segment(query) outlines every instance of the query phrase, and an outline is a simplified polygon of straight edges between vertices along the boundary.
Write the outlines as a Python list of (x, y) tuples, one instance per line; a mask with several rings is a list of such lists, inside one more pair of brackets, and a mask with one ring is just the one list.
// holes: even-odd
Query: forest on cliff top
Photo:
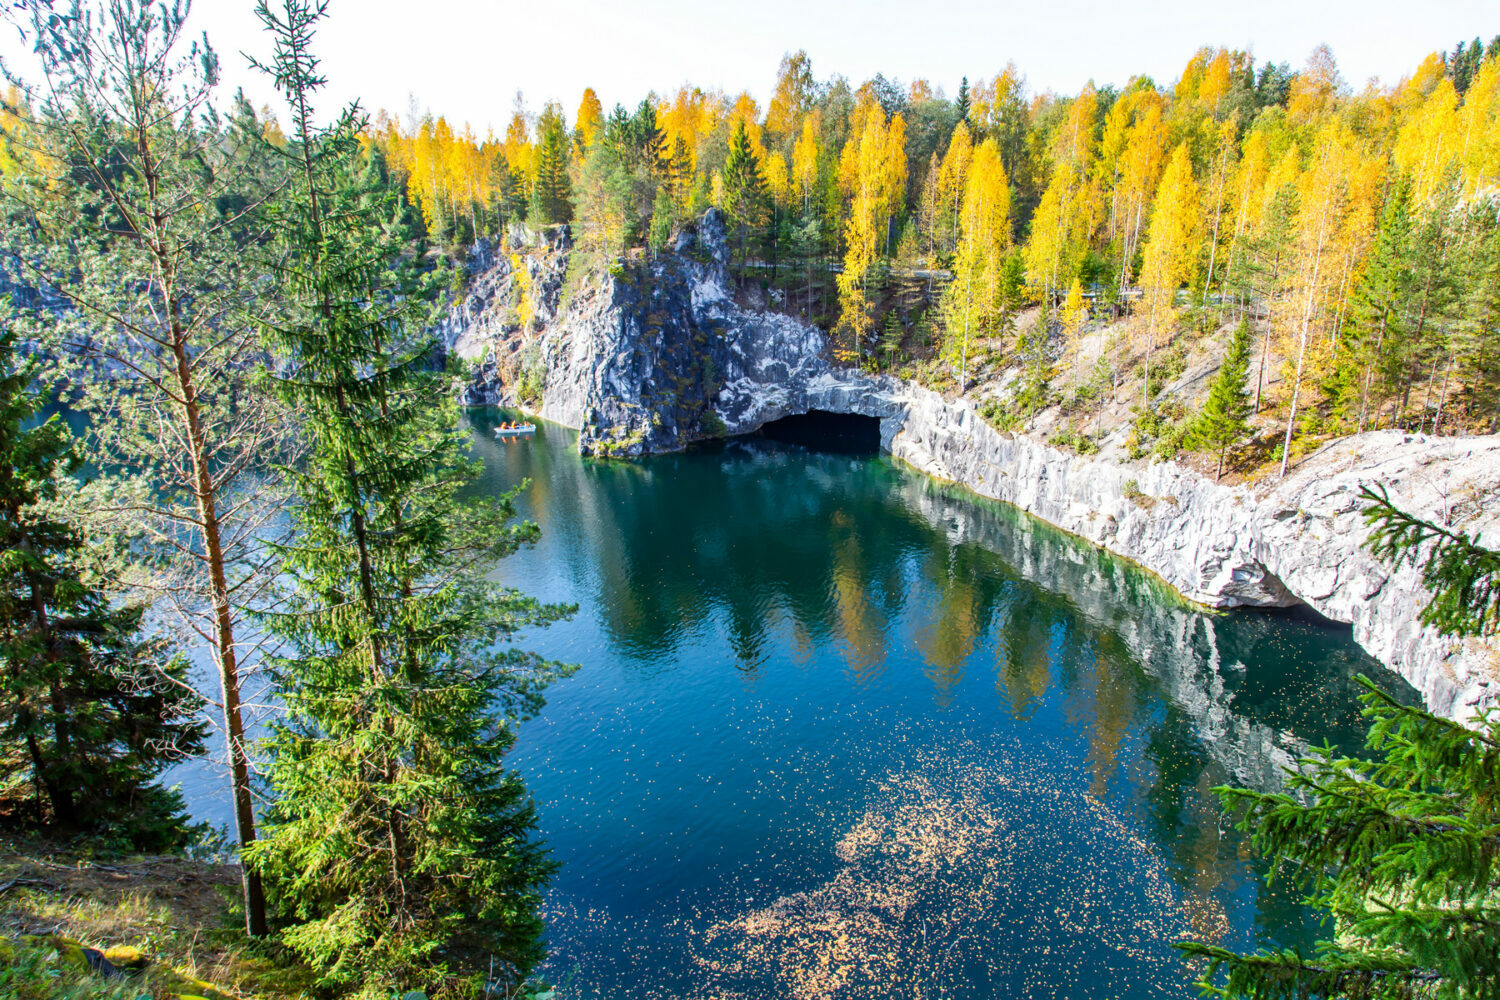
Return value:
[[(659, 251), (675, 229), (713, 205), (726, 212), (742, 280), (758, 284), (785, 308), (834, 332), (838, 358), (850, 364), (890, 368), (948, 389), (967, 390), (977, 347), (1000, 351), (1027, 372), (1012, 410), (1065, 396), (1082, 405), (1134, 373), (1143, 383), (1141, 437), (1171, 436), (1154, 409), (1162, 378), (1151, 373), (1157, 352), (1248, 317), (1262, 358), (1281, 365), (1274, 399), (1255, 389), (1255, 410), (1272, 406), (1295, 453), (1311, 442), (1378, 426), (1452, 433), (1500, 428), (1500, 44), (1499, 37), (1430, 54), (1395, 84), (1348, 85), (1326, 46), (1314, 51), (1303, 68), (1256, 62), (1247, 52), (1207, 47), (1192, 55), (1175, 83), (1140, 77), (1071, 94), (1032, 93), (1015, 65), (973, 84), (961, 79), (952, 98), (932, 81), (819, 79), (801, 51), (783, 58), (769, 103), (688, 86), (607, 112), (591, 88), (570, 116), (556, 101), (531, 114), (520, 93), (504, 136), (479, 137), (433, 115), (376, 113), (362, 135), (415, 204), (432, 239), (453, 254), (520, 221), (534, 228), (570, 222), (579, 248), (607, 262)], [(1094, 369), (1056, 378), (1089, 326), (1122, 320)], [(1159, 364), (1180, 371), (1181, 346)], [(1016, 317), (1039, 307), (1039, 322), (1018, 325)]]

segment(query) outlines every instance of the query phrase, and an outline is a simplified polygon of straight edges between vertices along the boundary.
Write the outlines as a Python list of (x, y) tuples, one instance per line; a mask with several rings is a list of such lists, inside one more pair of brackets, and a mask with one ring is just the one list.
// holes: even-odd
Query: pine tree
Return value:
[[(1308, 899), (1331, 919), (1331, 932), (1310, 955), (1291, 949), (1240, 954), (1201, 941), (1179, 945), (1186, 953), (1208, 961), (1199, 986), (1220, 996), (1269, 1000), (1346, 997), (1400, 1000), (1430, 997), (1481, 998), (1500, 996), (1500, 851), (1495, 847), (1500, 814), (1500, 717), (1488, 709), (1473, 728), (1400, 703), (1362, 678), (1369, 729), (1366, 758), (1342, 758), (1331, 747), (1316, 751), (1291, 772), (1284, 794), (1218, 788), (1227, 809), (1242, 813), (1241, 825), (1278, 874), (1286, 873), (1308, 890)], [(1393, 563), (1418, 562), (1431, 598), (1422, 620), (1453, 636), (1492, 636), (1500, 631), (1500, 553), (1480, 546), (1473, 538), (1399, 511), (1384, 491), (1365, 490), (1372, 552)]]
[(187, 685), (187, 661), (170, 654), (161, 639), (142, 639), (142, 607), (115, 605), (88, 571), (88, 552), (95, 543), (59, 507), (79, 461), (64, 423), (55, 415), (37, 424), (41, 395), (36, 390), (36, 365), (19, 363), (15, 334), (0, 331), (0, 730), (7, 748), (0, 756), (0, 817), (62, 837), (86, 834), (135, 850), (160, 850), (183, 844), (186, 834), (180, 795), (155, 784), (156, 777), (170, 764), (202, 752), (204, 725), (195, 718), (202, 702)]
[[(286, 417), (255, 383), (264, 355), (256, 323), (269, 303), (262, 268), (245, 249), (260, 238), (266, 195), (259, 178), (275, 176), (256, 151), (270, 141), (243, 103), (228, 122), (211, 111), (218, 66), (213, 51), (185, 36), (186, 5), (111, 0), (68, 5), (66, 13), (37, 15), (37, 48), (49, 95), (25, 127), (29, 170), (6, 176), (4, 199), (25, 221), (4, 243), (24, 255), (32, 276), (72, 308), (36, 313), (35, 323), (60, 327), (62, 356), (84, 360), (75, 378), (101, 451), (117, 463), (109, 479), (120, 530), (136, 532), (141, 554), (131, 582), (151, 594), (184, 636), (202, 637), (217, 673), (236, 836), (243, 847), (256, 837), (241, 687), (257, 665), (259, 643), (247, 640), (246, 617), (256, 611), (267, 580), (261, 537), (274, 523), (282, 488), (272, 464), (286, 445)], [(265, 907), (257, 874), (245, 866), (242, 879), (247, 932), (265, 933)]]
[(515, 490), (498, 498), (460, 499), (478, 474), (447, 378), (428, 364), (434, 345), (425, 328), (433, 291), (431, 276), (420, 273), (397, 205), (358, 168), (362, 117), (348, 107), (326, 129), (314, 127), (311, 102), (322, 82), (308, 45), (325, 8), (314, 0), (288, 0), (278, 15), (262, 0), (257, 13), (276, 38), (270, 72), (292, 108), (288, 164), (297, 171), (278, 225), (288, 319), (269, 330), (279, 352), (278, 389), (302, 419), (311, 451), (297, 473), (294, 542), (281, 548), (285, 601), (266, 622), (284, 646), (275, 668), (285, 712), (268, 740), (268, 781), (275, 795), (266, 835), (252, 852), (275, 891), (286, 943), (323, 972), (326, 983), (384, 993), (400, 988), (469, 995), (485, 981), (512, 990), (542, 956), (539, 892), (551, 868), (535, 835), (535, 813), (518, 778), (503, 767), (519, 719), (538, 708), (541, 688), (559, 668), (502, 644), (519, 629), (547, 624), (564, 613), (485, 580), (491, 563), (537, 537), (534, 524), (512, 525)]
[(958, 123), (967, 124), (971, 109), (971, 101), (969, 83), (966, 75), (961, 80), (955, 105)]
[(1216, 479), (1221, 478), (1227, 453), (1248, 435), (1251, 409), (1246, 383), (1249, 371), (1252, 337), (1248, 321), (1242, 319), (1235, 329), (1219, 371), (1210, 383), (1207, 396), (1193, 431), (1193, 437), (1198, 446), (1217, 453)]

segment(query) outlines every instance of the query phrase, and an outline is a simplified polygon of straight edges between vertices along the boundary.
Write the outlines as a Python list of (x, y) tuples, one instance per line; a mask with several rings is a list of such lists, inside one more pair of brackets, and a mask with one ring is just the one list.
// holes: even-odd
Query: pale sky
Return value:
[[(643, 0), (533, 0), (521, 3), (468, 0), (333, 0), (316, 44), (330, 80), (325, 106), (359, 98), (366, 108), (406, 112), (413, 96), (420, 108), (502, 134), (519, 88), (533, 113), (549, 98), (561, 101), (570, 122), (584, 87), (593, 86), (607, 109), (617, 102), (633, 108), (648, 92), (671, 93), (684, 82), (732, 94), (748, 89), (765, 108), (782, 54), (805, 48), (818, 80), (840, 73), (856, 84), (879, 72), (905, 83), (924, 77), (953, 96), (961, 77), (990, 78), (1012, 59), (1035, 91), (1075, 92), (1087, 81), (1119, 84), (1142, 72), (1162, 83), (1174, 80), (1194, 51), (1204, 45), (1249, 49), (1257, 58), (1301, 66), (1318, 43), (1331, 45), (1344, 78), (1357, 88), (1373, 76), (1393, 84), (1435, 49), (1451, 50), (1456, 40), (1500, 34), (1500, 6), (1493, 1), (1392, 0), (1033, 0), (1028, 1), (868, 0), (859, 4), (806, 0)], [(219, 52), (229, 90), (242, 83), (258, 105), (270, 98), (270, 88), (246, 68), (243, 50), (264, 57), (270, 48), (252, 13), (253, 0), (195, 0), (191, 19)], [(0, 36), (0, 52), (11, 57), (18, 47), (13, 31)]]

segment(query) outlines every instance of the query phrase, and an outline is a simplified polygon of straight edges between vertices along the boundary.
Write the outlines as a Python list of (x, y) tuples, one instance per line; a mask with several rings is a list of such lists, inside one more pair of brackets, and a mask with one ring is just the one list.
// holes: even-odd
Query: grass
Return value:
[(142, 995), (140, 983), (123, 980), (107, 981), (93, 974), (78, 971), (55, 961), (50, 949), (38, 947), (10, 946), (0, 943), (0, 997), (9, 1000), (135, 1000)]
[[(0, 948), (10, 947), (14, 959), (0, 956), (0, 1000), (81, 1000), (172, 996), (180, 994), (289, 1000), (315, 997), (315, 974), (273, 941), (249, 939), (243, 932), (238, 895), (239, 879), (236, 865), (176, 857), (93, 858), (65, 846), (0, 839)], [(146, 969), (108, 980), (81, 970), (76, 952), (71, 961), (63, 940), (97, 950), (123, 968), (138, 956), (150, 965)]]

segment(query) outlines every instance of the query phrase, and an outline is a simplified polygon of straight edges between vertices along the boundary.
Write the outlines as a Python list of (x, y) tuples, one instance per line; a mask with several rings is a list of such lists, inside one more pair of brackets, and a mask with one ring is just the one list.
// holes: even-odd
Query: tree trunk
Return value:
[(195, 494), (200, 520), (200, 530), (209, 574), (214, 623), (214, 658), (219, 671), (228, 761), (230, 769), (237, 839), (241, 849), (242, 886), (248, 935), (262, 937), (268, 932), (264, 894), (259, 873), (243, 859), (244, 849), (256, 839), (253, 801), (250, 792), (234, 624), (215, 488), (207, 459), (207, 442), (198, 403), (193, 367), (186, 348), (176, 301), (172, 306), (176, 374), (184, 403), (180, 411), (191, 451)]
[(1306, 350), (1321, 263), (1321, 258), (1330, 204), (1325, 201), (1311, 275), (1310, 275), (1301, 326), (1298, 360), (1281, 462), (1279, 477), (1284, 479), (1289, 465), (1290, 453), (1305, 361)]

